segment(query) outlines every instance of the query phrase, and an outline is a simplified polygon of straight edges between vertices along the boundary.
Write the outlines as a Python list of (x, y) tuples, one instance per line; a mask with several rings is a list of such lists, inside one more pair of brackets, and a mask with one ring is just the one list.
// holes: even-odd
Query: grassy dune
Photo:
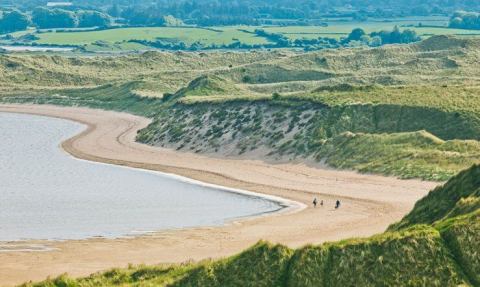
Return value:
[(139, 140), (145, 143), (201, 153), (219, 153), (229, 156), (262, 156), (280, 160), (298, 159), (326, 163), (334, 167), (385, 174), (407, 178), (445, 180), (479, 160), (480, 110), (480, 83), (478, 63), (480, 59), (480, 39), (438, 36), (413, 45), (395, 45), (374, 49), (342, 49), (303, 53), (287, 51), (241, 53), (227, 52), (195, 53), (149, 53), (117, 57), (77, 57), (17, 55), (0, 55), (1, 102), (29, 102), (84, 106), (125, 111), (154, 118), (154, 123), (139, 134)]
[(348, 286), (480, 286), (480, 255), (480, 192), (480, 166), (476, 165), (454, 177), (443, 186), (434, 190), (417, 204), (411, 213), (399, 223), (392, 226), (389, 231), (369, 238), (359, 239), (352, 239), (315, 246), (311, 245), (295, 250), (279, 245), (261, 242), (239, 254), (219, 261), (208, 261), (182, 265), (149, 267), (143, 266), (112, 270), (105, 273), (94, 274), (87, 278), (73, 279), (65, 275), (58, 278), (35, 284), (25, 284), (24, 286), (50, 287), (57, 286), (281, 286), (287, 287)]

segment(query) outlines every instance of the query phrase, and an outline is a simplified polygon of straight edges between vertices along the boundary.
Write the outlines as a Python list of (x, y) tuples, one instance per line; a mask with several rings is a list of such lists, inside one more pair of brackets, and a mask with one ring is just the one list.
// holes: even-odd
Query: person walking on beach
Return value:
[(339, 208), (341, 204), (339, 200), (336, 201), (335, 209), (338, 209)]
[(320, 206), (322, 206), (323, 208), (324, 202), (322, 199), (320, 202)]
[(317, 198), (314, 198), (313, 203), (312, 201), (314, 208), (316, 208), (317, 202)]

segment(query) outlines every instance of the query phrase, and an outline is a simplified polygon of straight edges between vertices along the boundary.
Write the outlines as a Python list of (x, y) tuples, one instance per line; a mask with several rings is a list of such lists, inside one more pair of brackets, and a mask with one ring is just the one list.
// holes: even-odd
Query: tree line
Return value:
[(112, 21), (110, 16), (104, 13), (98, 11), (80, 10), (75, 12), (62, 9), (58, 9), (36, 8), (29, 14), (15, 10), (3, 12), (0, 18), (0, 33), (9, 33), (24, 30), (30, 26), (34, 26), (40, 29), (61, 28), (73, 28), (96, 27), (106, 27), (111, 25)]
[(466, 29), (474, 29), (479, 30), (480, 28), (480, 13), (459, 11), (461, 12), (459, 12), (454, 13), (454, 14), (451, 18), (449, 25), (449, 27), (453, 28)]
[[(388, 44), (406, 44), (422, 40), (413, 30), (406, 29), (402, 31), (396, 26), (392, 31), (387, 31), (373, 32), (368, 34), (361, 28), (354, 29), (347, 37), (340, 39), (325, 37), (297, 39), (293, 40), (280, 33), (271, 33), (262, 29), (256, 29), (253, 33), (261, 37), (268, 39), (270, 43), (266, 44), (251, 44), (243, 43), (238, 40), (228, 44), (206, 44), (199, 42), (188, 44), (182, 41), (170, 41), (159, 39), (153, 41), (143, 40), (130, 40), (129, 42), (137, 43), (155, 48), (169, 50), (184, 50), (193, 51), (219, 49), (259, 49), (282, 48), (300, 48), (307, 51), (345, 47), (365, 46), (376, 47)], [(252, 33), (247, 30), (245, 32)]]

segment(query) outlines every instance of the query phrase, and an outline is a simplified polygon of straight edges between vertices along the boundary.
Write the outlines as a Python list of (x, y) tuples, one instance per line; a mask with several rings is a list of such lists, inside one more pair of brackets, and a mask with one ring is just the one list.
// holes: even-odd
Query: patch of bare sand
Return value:
[[(46, 246), (45, 252), (0, 252), (0, 282), (4, 285), (18, 284), (30, 280), (41, 280), (49, 276), (55, 276), (66, 272), (73, 276), (81, 276), (113, 267), (125, 267), (128, 263), (141, 264), (171, 263), (222, 257), (236, 253), (262, 239), (297, 247), (310, 243), (314, 244), (354, 237), (367, 236), (384, 231), (388, 225), (398, 220), (412, 208), (413, 204), (438, 183), (416, 180), (404, 180), (373, 175), (364, 175), (353, 172), (309, 167), (304, 164), (270, 163), (260, 160), (220, 159), (139, 144), (134, 141), (137, 131), (150, 123), (148, 119), (124, 113), (78, 108), (69, 108), (50, 106), (18, 105), (0, 105), (0, 111), (43, 115), (68, 119), (86, 124), (88, 128), (80, 134), (64, 142), (61, 147), (77, 158), (177, 174), (205, 182), (281, 197), (308, 205), (309, 207), (298, 212), (282, 213), (235, 222), (226, 226), (164, 231), (134, 238), (111, 239), (96, 239), (55, 242), (38, 241), (20, 243), (35, 246)], [(313, 208), (309, 205), (315, 196), (325, 202), (325, 206)], [(336, 199), (342, 200), (342, 206), (338, 211), (333, 208)]]

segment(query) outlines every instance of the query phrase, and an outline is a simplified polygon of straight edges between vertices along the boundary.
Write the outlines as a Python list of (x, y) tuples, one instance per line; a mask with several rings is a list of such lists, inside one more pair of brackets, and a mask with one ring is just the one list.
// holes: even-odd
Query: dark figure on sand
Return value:
[(313, 201), (314, 202), (312, 202), (314, 207), (316, 207), (317, 203), (317, 199), (315, 197)]
[(335, 209), (338, 209), (339, 208), (341, 204), (339, 200), (336, 201)]

